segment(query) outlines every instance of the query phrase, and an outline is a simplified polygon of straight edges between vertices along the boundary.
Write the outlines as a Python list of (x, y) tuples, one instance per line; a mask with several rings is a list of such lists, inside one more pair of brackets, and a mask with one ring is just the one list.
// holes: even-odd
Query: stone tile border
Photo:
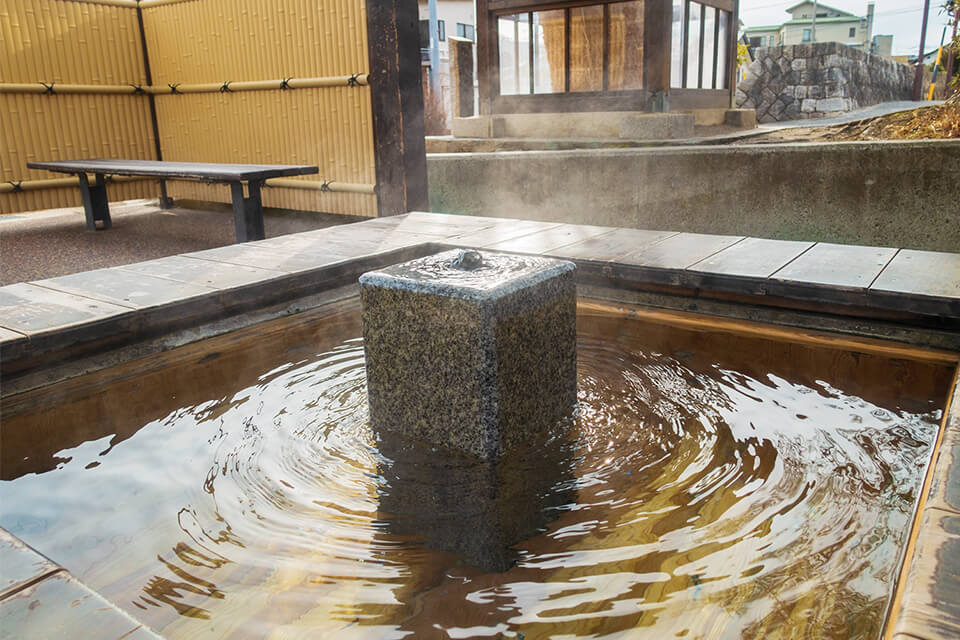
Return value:
[[(250, 311), (353, 285), (362, 272), (453, 247), (472, 247), (573, 259), (578, 263), (578, 284), (594, 290), (615, 290), (693, 300), (692, 308), (709, 309), (721, 304), (770, 308), (775, 314), (813, 312), (927, 330), (950, 350), (960, 352), (960, 254), (607, 227), (417, 212), (368, 221), (35, 282), (0, 287), (0, 354), (7, 380), (50, 365), (188, 329)], [(944, 420), (940, 445), (935, 452), (892, 608), (887, 637), (906, 635), (924, 640), (950, 636), (960, 630), (960, 489), (960, 386)], [(59, 576), (64, 570), (27, 562), (21, 575)], [(66, 591), (86, 588), (65, 576)], [(207, 337), (198, 330), (193, 339)]]
[(89, 636), (108, 640), (158, 640), (160, 636), (80, 582), (65, 570), (40, 554), (4, 529), (0, 528), (0, 565), (3, 569), (3, 575), (0, 579), (0, 638), (37, 638), (74, 637), (82, 628)]

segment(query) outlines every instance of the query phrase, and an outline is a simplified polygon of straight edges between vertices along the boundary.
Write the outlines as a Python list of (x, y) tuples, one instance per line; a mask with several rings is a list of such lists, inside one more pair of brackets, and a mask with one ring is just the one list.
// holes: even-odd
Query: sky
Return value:
[[(873, 35), (893, 34), (893, 55), (917, 55), (919, 47), (924, 5), (923, 0), (875, 0), (875, 21)], [(797, 4), (801, 0), (783, 0), (779, 2), (775, 0), (740, 0), (740, 18), (746, 26), (779, 25), (790, 18), (785, 9)], [(926, 52), (939, 46), (943, 29), (947, 24), (947, 14), (940, 10), (944, 0), (930, 0), (930, 6), (925, 47)], [(866, 15), (867, 0), (826, 0), (828, 6), (862, 16)], [(949, 27), (945, 38), (950, 39), (951, 31)]]

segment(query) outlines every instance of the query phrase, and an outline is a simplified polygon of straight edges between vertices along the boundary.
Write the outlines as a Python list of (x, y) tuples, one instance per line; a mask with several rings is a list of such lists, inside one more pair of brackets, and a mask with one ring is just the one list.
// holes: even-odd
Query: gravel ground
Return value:
[[(212, 207), (204, 210), (177, 208), (166, 210), (159, 209), (154, 201), (132, 201), (111, 204), (112, 230), (93, 232), (86, 231), (82, 207), (0, 216), (0, 285), (49, 278), (83, 271), (122, 265), (235, 243), (233, 219), (229, 209)], [(360, 218), (327, 214), (268, 212), (265, 216), (266, 237), (271, 237), (353, 222)]]

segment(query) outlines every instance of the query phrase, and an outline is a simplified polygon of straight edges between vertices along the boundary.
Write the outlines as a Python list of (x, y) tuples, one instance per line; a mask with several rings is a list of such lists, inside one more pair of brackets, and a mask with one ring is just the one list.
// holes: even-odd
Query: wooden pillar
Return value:
[(669, 111), (670, 65), (671, 46), (672, 4), (671, 0), (644, 0), (644, 86), (651, 96), (647, 106), (647, 111), (664, 112)]
[(728, 104), (730, 108), (736, 108), (735, 96), (737, 81), (738, 36), (739, 14), (739, 0), (733, 0), (733, 5), (730, 20), (728, 23), (728, 43), (726, 43), (728, 48), (728, 67), (727, 72), (728, 78), (729, 100)]
[(488, 0), (476, 0), (476, 26), (478, 86), (479, 92), (479, 113), (486, 116), (492, 112), (493, 82), (499, 82), (499, 72), (493, 66), (496, 60), (495, 53), (497, 44), (494, 25), (490, 18), (488, 6)]
[(369, 82), (371, 89), (378, 209), (378, 216), (398, 215), (413, 210), (429, 210), (428, 198), (423, 114), (424, 104), (420, 76), (419, 27), (418, 6), (416, 0), (366, 0), (366, 9), (369, 63)]

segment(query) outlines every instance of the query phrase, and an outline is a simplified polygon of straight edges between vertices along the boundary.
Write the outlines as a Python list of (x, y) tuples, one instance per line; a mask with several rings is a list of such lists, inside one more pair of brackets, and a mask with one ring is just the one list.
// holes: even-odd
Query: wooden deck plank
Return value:
[(59, 567), (29, 547), (20, 540), (0, 527), (0, 567), (4, 568), (0, 576), (0, 600), (4, 599), (10, 593), (43, 576), (59, 570)]
[(894, 631), (924, 638), (960, 638), (960, 514), (927, 508), (924, 512)]
[(544, 231), (559, 226), (561, 223), (548, 223), (536, 221), (514, 220), (501, 220), (495, 225), (475, 231), (449, 237), (446, 243), (455, 246), (486, 248), (492, 245), (523, 236)]
[(869, 287), (898, 250), (893, 248), (871, 247), (825, 243), (818, 243), (796, 259), (772, 275), (772, 279), (853, 289), (865, 289)]
[(26, 335), (19, 332), (15, 331), (2, 327), (0, 327), (0, 342), (14, 341), (24, 339), (26, 339)]
[(282, 271), (250, 266), (214, 262), (177, 255), (164, 258), (118, 267), (126, 271), (216, 289), (225, 289), (242, 286), (282, 276)]
[(6, 638), (62, 638), (86, 636), (107, 640), (141, 640), (147, 638), (159, 638), (143, 625), (65, 572), (59, 572), (0, 601), (0, 628)]
[(307, 165), (277, 165), (235, 164), (118, 159), (104, 159), (97, 158), (76, 160), (28, 162), (27, 167), (63, 173), (96, 173), (114, 175), (150, 176), (160, 178), (181, 178), (233, 182), (253, 180), (263, 180), (274, 177), (292, 176), (318, 173), (318, 167)]
[(616, 232), (616, 228), (597, 226), (564, 224), (555, 227), (490, 245), (485, 248), (490, 250), (533, 254), (551, 254), (555, 249), (596, 237)]
[(20, 283), (0, 288), (0, 326), (27, 336), (48, 331), (57, 330), (98, 321), (108, 317), (132, 312), (132, 305), (118, 305), (57, 291), (27, 283)]
[(681, 233), (621, 256), (617, 261), (625, 264), (664, 269), (683, 270), (742, 240), (744, 236), (729, 236), (688, 233)]
[(602, 261), (612, 261), (624, 255), (679, 234), (674, 231), (657, 231), (633, 229), (617, 229), (615, 233), (601, 235), (556, 248), (550, 252), (552, 256), (573, 259), (580, 259)]
[(960, 299), (960, 253), (945, 253), (903, 249), (886, 266), (871, 287), (871, 291), (882, 291), (917, 294)]
[(930, 489), (926, 504), (928, 508), (933, 508), (960, 513), (960, 383), (954, 387), (952, 400), (949, 404), (949, 412), (944, 421), (945, 428), (942, 441), (932, 471)]
[(812, 247), (815, 243), (811, 242), (785, 241), (755, 238), (747, 238), (689, 267), (690, 270), (713, 274), (761, 278), (768, 277)]
[(109, 303), (138, 309), (163, 305), (204, 295), (216, 290), (211, 287), (180, 282), (142, 274), (116, 267), (74, 274), (38, 281), (34, 284), (50, 289)]
[(247, 243), (222, 247), (184, 254), (185, 257), (214, 262), (278, 271), (287, 274), (323, 266), (346, 260), (345, 256), (322, 247), (315, 247), (312, 251), (309, 244), (300, 248), (277, 246), (262, 246), (258, 243)]
[(420, 223), (426, 223), (439, 226), (456, 228), (465, 231), (469, 230), (477, 230), (495, 225), (500, 223), (504, 220), (500, 218), (477, 216), (447, 214), (419, 211), (409, 212), (405, 217), (410, 220)]

